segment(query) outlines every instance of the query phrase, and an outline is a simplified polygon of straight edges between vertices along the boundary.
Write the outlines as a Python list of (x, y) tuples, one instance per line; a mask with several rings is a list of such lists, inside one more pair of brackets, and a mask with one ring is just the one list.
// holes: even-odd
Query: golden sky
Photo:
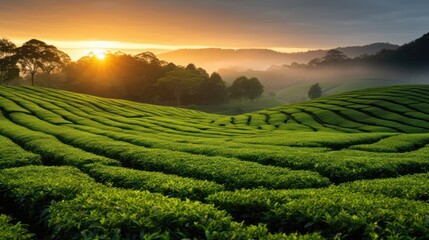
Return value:
[(159, 0), (155, 1), (143, 0), (76, 0), (72, 1), (62, 0), (0, 0), (0, 37), (7, 37), (18, 44), (33, 38), (39, 39), (71, 52), (83, 52), (98, 47), (113, 50), (138, 51), (140, 49), (166, 49), (211, 47), (234, 48), (270, 48), (280, 50), (302, 50), (366, 44), (376, 42), (387, 42), (402, 44), (418, 37), (427, 31), (429, 5), (426, 0), (417, 0), (410, 4), (400, 0), (363, 0), (359, 1), (343, 0), (320, 1), (316, 0), (293, 1), (289, 0)]

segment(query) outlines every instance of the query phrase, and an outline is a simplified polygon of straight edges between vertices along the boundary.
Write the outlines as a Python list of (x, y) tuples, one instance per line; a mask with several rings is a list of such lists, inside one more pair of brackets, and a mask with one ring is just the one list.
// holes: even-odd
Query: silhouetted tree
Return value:
[(43, 69), (48, 75), (48, 84), (50, 88), (51, 86), (51, 74), (52, 72), (64, 69), (67, 65), (71, 63), (71, 58), (65, 53), (59, 50), (55, 47), (51, 45), (46, 49), (46, 51), (42, 60), (41, 61), (42, 67), (43, 65)]
[(236, 79), (228, 89), (230, 99), (243, 99), (245, 96), (244, 87), (244, 82), (247, 81), (247, 77), (243, 76), (241, 76)]
[(321, 58), (316, 58), (309, 61), (307, 65), (314, 68), (329, 65), (342, 64), (350, 61), (351, 59), (348, 58), (345, 54), (338, 50), (334, 49), (332, 49), (327, 52), (325, 56), (320, 59)]
[[(23, 72), (31, 75), (31, 82), (34, 86), (34, 77), (37, 72), (45, 71), (45, 63), (50, 69), (63, 59), (57, 55), (62, 52), (58, 50), (55, 46), (46, 44), (45, 42), (35, 39), (31, 39), (23, 44), (21, 47), (17, 48), (17, 56), (19, 59), (19, 63)], [(54, 64), (51, 66), (50, 64)], [(57, 67), (52, 68), (54, 69)]]
[(176, 102), (176, 106), (181, 106), (183, 102), (182, 101), (185, 95), (195, 96), (200, 93), (201, 85), (204, 80), (204, 76), (201, 75), (196, 71), (184, 69), (179, 69), (166, 73), (165, 76), (157, 80), (155, 86), (157, 87), (158, 91), (161, 95), (165, 95), (167, 93), (171, 93), (174, 97)]
[(156, 57), (156, 55), (151, 52), (147, 52), (149, 51), (145, 52), (135, 55), (135, 57), (138, 61), (142, 61), (148, 64), (159, 65), (160, 65), (161, 61)]
[(321, 97), (322, 93), (321, 87), (320, 87), (319, 83), (312, 85), (309, 90), (308, 95), (309, 98), (312, 99), (318, 98)]
[(321, 63), (324, 64), (330, 64), (341, 63), (345, 62), (350, 59), (342, 52), (338, 50), (334, 49), (332, 49), (327, 52), (325, 56), (321, 59)]
[(210, 77), (205, 79), (202, 84), (202, 88), (201, 92), (202, 98), (202, 103), (205, 104), (215, 104), (224, 103), (227, 99), (227, 90), (226, 85), (221, 76), (216, 72), (213, 72)]
[(253, 77), (249, 79), (246, 85), (246, 94), (249, 99), (253, 101), (255, 99), (261, 96), (264, 90), (263, 91), (264, 87), (263, 86), (257, 78)]
[(126, 99), (130, 100), (155, 103), (157, 96), (155, 84), (158, 79), (164, 76), (164, 73), (178, 69), (173, 63), (167, 63), (158, 59), (153, 53), (146, 52), (135, 55), (131, 55), (119, 52), (105, 54), (107, 55), (102, 61), (94, 56), (85, 56), (68, 66), (66, 70), (68, 81), (67, 89), (71, 90), (100, 96)]
[(186, 66), (186, 70), (195, 71), (197, 70), (195, 65), (191, 63)]
[(12, 42), (6, 39), (0, 39), (0, 83), (3, 84), (8, 85), (10, 81), (18, 77), (19, 77), (19, 69), (17, 65), (17, 59), (15, 53), (16, 45)]
[(242, 77), (237, 78), (229, 88), (229, 94), (230, 98), (235, 99), (241, 99), (246, 98), (252, 100), (252, 101), (257, 98), (261, 96), (263, 92), (263, 86), (259, 81), (257, 78), (252, 78), (248, 79), (248, 78), (244, 76), (240, 76)]

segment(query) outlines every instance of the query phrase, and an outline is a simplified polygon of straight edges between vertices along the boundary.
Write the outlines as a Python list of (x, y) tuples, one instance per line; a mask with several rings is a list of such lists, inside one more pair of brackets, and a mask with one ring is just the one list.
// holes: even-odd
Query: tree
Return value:
[(71, 60), (69, 56), (65, 53), (59, 50), (55, 47), (54, 46), (50, 46), (49, 51), (48, 49), (43, 60), (42, 61), (43, 69), (48, 75), (48, 83), (50, 88), (51, 86), (51, 73), (57, 70), (60, 70), (65, 68), (65, 66), (71, 63)]
[(57, 49), (55, 46), (46, 44), (45, 42), (35, 39), (31, 39), (23, 44), (22, 46), (17, 49), (17, 56), (19, 59), (19, 63), (24, 73), (28, 73), (31, 77), (31, 82), (34, 86), (34, 80), (35, 74), (42, 71), (47, 71), (49, 75), (50, 73), (61, 66), (70, 59), (67, 54), (64, 53)]
[(186, 66), (186, 70), (195, 71), (197, 70), (195, 65), (192, 63), (191, 63)]
[(202, 82), (204, 81), (204, 77), (200, 75), (198, 71), (194, 71), (185, 69), (179, 69), (169, 72), (167, 72), (164, 77), (157, 80), (155, 85), (160, 93), (163, 94), (170, 92), (172, 93), (174, 97), (176, 102), (176, 106), (181, 106), (184, 95), (189, 95), (194, 96), (198, 94), (201, 87)]
[(228, 89), (229, 93), (229, 97), (232, 99), (243, 99), (245, 96), (245, 92), (244, 87), (245, 83), (244, 82), (248, 80), (247, 77), (243, 76), (241, 76), (236, 79)]
[(145, 51), (147, 52), (145, 52), (135, 55), (135, 58), (139, 61), (145, 62), (145, 63), (149, 64), (160, 65), (161, 61), (156, 57), (156, 55), (151, 52)]
[(259, 81), (258, 79), (253, 77), (249, 79), (244, 76), (240, 76), (242, 77), (237, 78), (230, 87), (229, 90), (230, 98), (235, 99), (240, 99), (247, 98), (253, 101), (255, 99), (261, 96), (263, 92), (263, 86)]
[(17, 65), (17, 59), (15, 53), (16, 48), (15, 44), (10, 41), (6, 39), (0, 39), (0, 83), (3, 84), (8, 85), (10, 81), (18, 77), (19, 77), (19, 69)]
[(247, 97), (252, 101), (257, 98), (261, 96), (264, 90), (264, 88), (263, 86), (257, 78), (253, 77), (249, 79), (245, 90)]
[(205, 104), (213, 104), (222, 103), (226, 101), (227, 97), (227, 90), (226, 85), (222, 78), (217, 72), (213, 72), (210, 77), (205, 79), (202, 84), (202, 97), (203, 95), (202, 103)]
[(323, 58), (322, 58), (320, 63), (323, 64), (342, 63), (347, 61), (350, 60), (344, 53), (338, 50), (334, 49), (330, 50), (329, 50)]
[(318, 98), (321, 97), (322, 93), (321, 87), (320, 87), (319, 83), (312, 85), (309, 90), (308, 95), (309, 98), (312, 99)]

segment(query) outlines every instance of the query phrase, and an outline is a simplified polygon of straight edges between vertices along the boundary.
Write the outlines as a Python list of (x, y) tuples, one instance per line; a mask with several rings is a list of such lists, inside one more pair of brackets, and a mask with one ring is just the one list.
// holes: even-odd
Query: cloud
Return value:
[(400, 0), (332, 0), (328, 1), (310, 0), (262, 0), (159, 0), (155, 1), (145, 0), (141, 1), (133, 0), (116, 1), (110, 0), (77, 0), (73, 1), (57, 0), (38, 1), (22, 0), (0, 0), (0, 33), (11, 34), (21, 37), (32, 34), (29, 38), (35, 35), (56, 39), (65, 38), (69, 40), (84, 39), (114, 40), (179, 45), (200, 45), (242, 47), (329, 47), (362, 44), (379, 41), (388, 41), (401, 44), (410, 41), (428, 31), (427, 26), (429, 19), (429, 2), (425, 0), (406, 1)]

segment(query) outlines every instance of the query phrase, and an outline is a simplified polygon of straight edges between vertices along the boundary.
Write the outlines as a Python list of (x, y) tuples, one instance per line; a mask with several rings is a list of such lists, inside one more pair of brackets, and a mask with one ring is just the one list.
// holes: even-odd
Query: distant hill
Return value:
[(429, 33), (426, 33), (421, 37), (409, 43), (405, 44), (394, 50), (385, 50), (378, 53), (373, 56), (368, 57), (369, 61), (373, 60), (379, 63), (387, 65), (393, 65), (394, 67), (401, 66), (405, 68), (420, 68), (425, 67), (426, 69), (429, 65)]
[[(273, 65), (291, 64), (292, 62), (305, 63), (315, 58), (324, 56), (328, 50), (315, 50), (304, 52), (288, 53), (280, 52), (268, 49), (230, 49), (208, 48), (206, 49), (181, 49), (156, 55), (161, 59), (181, 65), (186, 65), (190, 63), (193, 63), (211, 71), (216, 71), (221, 68), (229, 68), (233, 67), (237, 68), (246, 69), (264, 70)], [(396, 49), (400, 46), (387, 43), (375, 43), (370, 45), (360, 46), (342, 47), (336, 48), (350, 57), (354, 57), (366, 54), (370, 55), (378, 52), (383, 49)]]
[[(336, 49), (342, 52), (349, 57), (352, 58), (363, 55), (363, 54), (372, 55), (377, 53), (384, 49), (387, 50), (395, 50), (399, 48), (401, 46), (388, 43), (374, 43), (369, 45), (361, 46), (340, 47), (336, 48)], [(327, 51), (324, 51), (325, 55)]]
[(397, 86), (370, 88), (320, 98), (296, 104), (280, 106), (259, 111), (231, 117), (230, 116), (215, 120), (214, 124), (224, 125), (228, 127), (254, 126), (259, 128), (272, 129), (325, 131), (327, 130), (353, 133), (374, 132), (388, 132), (425, 133), (429, 132), (429, 127), (426, 122), (429, 116), (427, 98), (429, 91), (429, 85), (405, 85), (403, 86)]

